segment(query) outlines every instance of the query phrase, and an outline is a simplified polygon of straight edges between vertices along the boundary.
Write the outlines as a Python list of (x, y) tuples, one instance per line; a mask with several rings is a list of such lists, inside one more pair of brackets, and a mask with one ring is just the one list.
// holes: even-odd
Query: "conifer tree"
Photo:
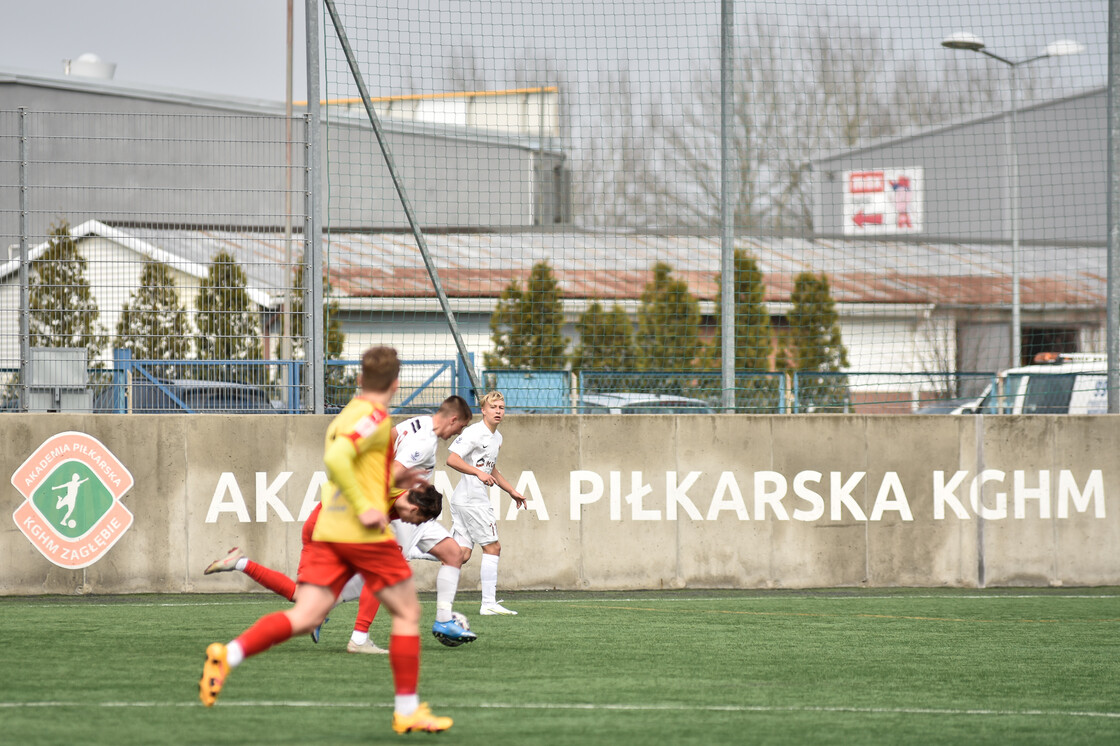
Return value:
[[(772, 349), (772, 332), (769, 314), (765, 304), (765, 288), (761, 272), (755, 259), (746, 252), (736, 248), (733, 260), (733, 273), (734, 343), (735, 347), (734, 368), (736, 375), (736, 411), (748, 412), (776, 408), (778, 391), (777, 382), (765, 377), (738, 377), (739, 372), (769, 372)], [(722, 277), (717, 275), (720, 290), (717, 294), (715, 336), (705, 352), (705, 367), (720, 371), (722, 364)]]
[(597, 302), (593, 302), (580, 317), (576, 325), (579, 335), (579, 342), (572, 354), (571, 363), (572, 369), (582, 374), (594, 371), (612, 372), (619, 375), (595, 376), (593, 390), (601, 392), (622, 391), (633, 387), (632, 376), (628, 377), (622, 374), (633, 372), (639, 369), (639, 354), (635, 344), (633, 326), (624, 309), (616, 303), (608, 312)]
[[(206, 277), (201, 281), (196, 300), (196, 355), (199, 360), (260, 360), (262, 356), (259, 321), (247, 291), (247, 278), (241, 267), (230, 254), (223, 250), (214, 256), (209, 265)], [(199, 372), (207, 378), (262, 384), (266, 378), (263, 366), (214, 366)]]
[[(115, 347), (122, 349), (129, 349), (135, 361), (177, 361), (189, 358), (191, 351), (191, 329), (187, 313), (180, 302), (170, 267), (162, 262), (150, 261), (145, 263), (140, 282), (123, 308), (117, 325)], [(153, 376), (177, 377), (177, 365), (148, 367)]]
[[(698, 332), (700, 320), (699, 303), (689, 291), (686, 282), (671, 277), (672, 268), (667, 264), (659, 262), (654, 266), (652, 279), (644, 289), (639, 310), (638, 334), (636, 340), (640, 352), (642, 370), (654, 372), (684, 372), (694, 369), (699, 351)], [(681, 394), (681, 383), (669, 381), (663, 389)]]
[(559, 284), (547, 262), (541, 261), (533, 266), (524, 291), (516, 280), (512, 281), (503, 292), (491, 317), (490, 326), (494, 351), (484, 354), (484, 363), (487, 368), (503, 369), (546, 370), (563, 368), (568, 339), (562, 335), (563, 313)]
[(798, 405), (800, 411), (845, 411), (849, 402), (848, 390), (846, 377), (836, 374), (848, 366), (847, 351), (841, 340), (839, 320), (826, 275), (803, 272), (797, 276), (791, 298), (792, 308), (788, 317), (790, 332), (792, 366), (798, 373)]
[(91, 367), (100, 367), (98, 360), (108, 341), (99, 321), (99, 310), (86, 277), (87, 261), (78, 251), (76, 243), (71, 236), (69, 223), (63, 220), (50, 230), (47, 249), (38, 258), (31, 261), (29, 277), (30, 343), (31, 347), (69, 347), (86, 349), (88, 362)]

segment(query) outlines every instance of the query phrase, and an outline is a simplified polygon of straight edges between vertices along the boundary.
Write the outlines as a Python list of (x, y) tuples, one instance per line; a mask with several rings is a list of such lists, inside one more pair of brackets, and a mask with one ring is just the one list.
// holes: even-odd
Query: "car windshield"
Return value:
[(1027, 414), (1062, 414), (1068, 412), (1075, 379), (1075, 374), (1047, 374), (1045, 375), (1033, 375), (1028, 379), (1025, 397), (1023, 402), (1022, 413)]

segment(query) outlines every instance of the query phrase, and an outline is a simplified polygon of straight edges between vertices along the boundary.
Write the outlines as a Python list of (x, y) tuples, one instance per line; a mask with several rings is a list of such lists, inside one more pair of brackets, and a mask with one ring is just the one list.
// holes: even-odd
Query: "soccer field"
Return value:
[[(576, 593), (518, 593), (505, 596), (518, 617), (479, 617), (476, 594), (461, 594), (456, 607), (468, 614), (480, 640), (455, 650), (423, 637), (421, 697), (456, 723), (448, 733), (395, 735), (390, 729), (392, 686), (386, 657), (348, 655), (344, 650), (357, 605), (336, 608), (318, 645), (301, 637), (250, 660), (232, 673), (215, 708), (205, 709), (196, 698), (205, 645), (230, 639), (263, 613), (284, 606), (270, 595), (202, 595), (0, 598), (4, 675), (0, 684), (0, 742), (16, 744), (339, 744), (437, 740), (457, 744), (622, 744), (733, 743), (803, 744), (1120, 743), (1120, 588), (1093, 589), (728, 591)], [(386, 644), (389, 620), (380, 615), (371, 631), (375, 643)], [(430, 627), (435, 601), (426, 594), (423, 611)]]

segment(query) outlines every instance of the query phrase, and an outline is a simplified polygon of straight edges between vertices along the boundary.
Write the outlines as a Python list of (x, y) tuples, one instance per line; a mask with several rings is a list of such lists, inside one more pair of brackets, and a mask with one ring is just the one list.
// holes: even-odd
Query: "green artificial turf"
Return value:
[[(0, 694), (0, 742), (20, 744), (345, 744), (438, 740), (450, 744), (805, 744), (1120, 743), (1120, 589), (717, 591), (507, 594), (505, 604), (522, 612), (516, 617), (478, 617), (477, 594), (461, 594), (456, 608), (467, 614), (480, 639), (471, 645), (446, 649), (424, 631), (420, 695), (436, 712), (456, 719), (448, 733), (396, 735), (390, 730), (393, 687), (386, 657), (347, 655), (345, 645), (357, 606), (336, 608), (318, 646), (303, 636), (251, 659), (232, 673), (215, 708), (203, 708), (196, 698), (205, 645), (228, 640), (283, 602), (266, 595), (223, 595), (0, 598), (0, 625), (5, 639)], [(371, 632), (375, 643), (387, 645), (388, 620), (379, 616)], [(424, 596), (425, 629), (430, 626), (435, 604)]]

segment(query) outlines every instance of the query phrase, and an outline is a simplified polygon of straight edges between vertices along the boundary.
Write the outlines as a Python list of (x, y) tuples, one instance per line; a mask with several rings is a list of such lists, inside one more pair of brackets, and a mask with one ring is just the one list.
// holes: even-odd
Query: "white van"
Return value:
[(983, 414), (1103, 414), (1108, 412), (1107, 357), (1102, 354), (1042, 353), (1035, 358), (1035, 364), (1006, 370), (1000, 373), (996, 391), (989, 385), (973, 412)]

